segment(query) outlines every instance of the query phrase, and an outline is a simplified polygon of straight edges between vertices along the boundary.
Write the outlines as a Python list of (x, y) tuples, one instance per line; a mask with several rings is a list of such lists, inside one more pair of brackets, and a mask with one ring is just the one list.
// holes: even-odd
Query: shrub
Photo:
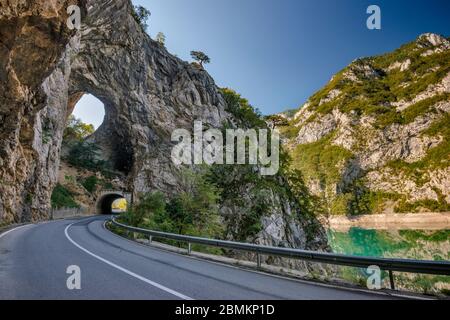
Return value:
[(155, 192), (153, 193), (149, 193), (142, 196), (138, 204), (129, 209), (124, 216), (125, 220), (132, 226), (141, 227), (146, 219), (150, 219), (154, 215), (158, 215), (165, 211), (165, 199), (164, 195), (160, 192)]
[(82, 182), (83, 187), (90, 193), (94, 193), (99, 182), (97, 177), (94, 175), (89, 177)]
[(73, 194), (67, 189), (61, 185), (57, 184), (52, 193), (51, 199), (51, 203), (53, 208), (78, 208), (79, 206), (75, 201), (73, 198)]
[(351, 152), (339, 146), (332, 145), (331, 141), (333, 137), (333, 133), (316, 142), (297, 146), (292, 155), (294, 167), (302, 172), (306, 179), (310, 179), (313, 178), (318, 179), (326, 185), (336, 183), (340, 180), (340, 165), (352, 158)]
[(257, 128), (266, 127), (266, 123), (262, 118), (262, 116), (258, 109), (254, 108), (249, 102), (248, 100), (244, 98), (233, 90), (228, 88), (222, 88), (221, 92), (227, 104), (227, 111), (234, 115), (237, 119), (241, 121), (244, 126), (248, 128)]
[(168, 232), (215, 238), (220, 238), (224, 235), (218, 211), (218, 197), (216, 187), (207, 182), (202, 173), (184, 172), (184, 177), (186, 190), (173, 197), (169, 200), (160, 192), (156, 192), (143, 195), (138, 204), (129, 210), (124, 216), (125, 221), (134, 226), (143, 227)]
[(95, 132), (95, 129), (93, 125), (84, 123), (79, 119), (72, 115), (71, 115), (68, 120), (63, 136), (63, 144), (66, 145), (70, 144), (72, 142), (80, 142), (84, 140)]

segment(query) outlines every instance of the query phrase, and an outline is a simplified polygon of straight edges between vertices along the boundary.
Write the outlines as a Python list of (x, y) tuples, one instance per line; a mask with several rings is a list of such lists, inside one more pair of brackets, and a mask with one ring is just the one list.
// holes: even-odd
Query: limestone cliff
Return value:
[[(77, 101), (86, 93), (93, 94), (105, 104), (105, 121), (90, 140), (102, 148), (102, 154), (125, 179), (126, 188), (138, 194), (159, 189), (169, 194), (176, 192), (180, 185), (179, 169), (173, 164), (170, 157), (173, 144), (170, 139), (172, 131), (177, 128), (192, 130), (194, 120), (202, 120), (205, 127), (221, 128), (224, 123), (235, 123), (232, 115), (226, 111), (226, 102), (213, 80), (204, 69), (178, 59), (147, 35), (133, 17), (131, 1), (127, 0), (86, 0), (79, 4), (83, 7), (82, 28), (73, 34), (65, 28), (65, 9), (70, 1), (38, 1), (29, 10), (19, 1), (9, 1), (5, 4), (2, 0), (0, 20), (2, 45), (0, 55), (2, 71), (2, 93), (0, 104), (2, 126), (0, 143), (0, 222), (5, 223), (42, 220), (48, 217), (51, 192), (57, 181), (64, 127)], [(274, 190), (273, 201), (280, 208), (285, 208), (282, 213), (274, 214), (271, 218), (263, 217), (265, 226), (259, 237), (261, 243), (322, 249), (327, 248), (323, 230), (319, 228), (311, 241), (303, 226), (318, 223), (312, 218), (303, 217), (287, 199), (278, 197)], [(22, 28), (18, 23), (22, 16), (28, 16)]]
[(72, 35), (66, 24), (67, 16), (66, 9), (71, 4), (81, 4), (77, 1), (40, 0), (36, 1), (2, 1), (0, 3), (0, 152), (0, 224), (24, 221), (39, 218), (48, 208), (48, 199), (55, 176), (54, 171), (46, 166), (47, 159), (56, 163), (59, 155), (48, 150), (44, 158), (40, 146), (40, 111), (45, 108), (47, 98), (42, 85), (44, 81), (55, 69)]
[(326, 214), (351, 214), (428, 211), (450, 211), (450, 151), (449, 147), (450, 133), (448, 128), (450, 116), (450, 41), (442, 36), (431, 34), (424, 34), (414, 41), (389, 54), (357, 60), (333, 77), (326, 86), (310, 98), (308, 102), (280, 128), (294, 158), (294, 165), (304, 173), (311, 192), (323, 199)]

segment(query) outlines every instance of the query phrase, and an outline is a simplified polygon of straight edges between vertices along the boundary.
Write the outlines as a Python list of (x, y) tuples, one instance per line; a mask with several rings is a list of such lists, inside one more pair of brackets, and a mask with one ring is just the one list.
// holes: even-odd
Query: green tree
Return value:
[(106, 161), (100, 159), (100, 148), (93, 143), (85, 141), (76, 141), (71, 147), (69, 151), (67, 159), (68, 163), (74, 166), (84, 168), (93, 171), (106, 171), (110, 168)]
[(97, 186), (99, 183), (98, 177), (94, 175), (85, 179), (82, 183), (83, 187), (90, 193), (92, 194), (96, 190)]
[(156, 40), (159, 44), (159, 45), (163, 47), (165, 46), (166, 38), (165, 34), (161, 32), (159, 32), (156, 36)]
[(191, 56), (194, 60), (198, 62), (203, 69), (205, 63), (206, 64), (207, 64), (211, 62), (210, 58), (203, 52), (201, 51), (191, 51)]
[(222, 229), (218, 210), (219, 192), (216, 186), (208, 182), (204, 170), (196, 171), (187, 170), (182, 173), (182, 184), (185, 190), (172, 199), (168, 205), (167, 211), (169, 216), (174, 223), (174, 227), (178, 233), (212, 237), (222, 237)]
[(134, 9), (132, 12), (133, 17), (136, 21), (142, 28), (145, 32), (148, 28), (148, 21), (151, 15), (151, 12), (147, 9), (145, 7), (138, 5), (140, 6), (134, 6), (133, 9)]
[(270, 123), (271, 129), (275, 129), (279, 127), (284, 127), (289, 125), (289, 121), (284, 117), (280, 115), (272, 115), (265, 117), (265, 120)]
[(67, 143), (71, 141), (82, 141), (95, 132), (94, 125), (90, 124), (83, 123), (81, 119), (76, 118), (74, 115), (70, 115), (67, 122), (66, 128), (63, 135), (63, 140)]

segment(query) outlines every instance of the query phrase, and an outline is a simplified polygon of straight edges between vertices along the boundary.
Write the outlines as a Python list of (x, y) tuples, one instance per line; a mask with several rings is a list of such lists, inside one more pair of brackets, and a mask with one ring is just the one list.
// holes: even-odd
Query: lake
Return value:
[[(424, 260), (432, 260), (437, 261), (450, 260), (450, 229), (438, 230), (384, 230), (366, 229), (358, 227), (352, 227), (347, 230), (337, 230), (329, 229), (327, 233), (330, 245), (333, 251), (337, 253), (360, 256), (413, 259)], [(442, 293), (447, 295), (450, 291), (450, 277), (421, 275), (401, 274), (397, 273), (396, 278), (400, 288), (408, 290), (419, 291), (426, 293)], [(361, 283), (364, 278), (364, 270), (353, 268), (343, 268), (343, 278)]]

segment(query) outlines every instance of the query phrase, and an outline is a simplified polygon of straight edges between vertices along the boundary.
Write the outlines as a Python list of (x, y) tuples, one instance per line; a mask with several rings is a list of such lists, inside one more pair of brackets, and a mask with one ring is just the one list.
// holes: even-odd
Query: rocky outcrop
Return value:
[[(12, 41), (2, 46), (2, 63), (9, 63), (2, 68), (16, 72), (5, 73), (11, 77), (3, 80), (8, 97), (1, 97), (0, 106), (6, 125), (2, 129), (0, 152), (1, 169), (0, 220), (4, 223), (42, 220), (48, 217), (51, 191), (57, 181), (63, 131), (68, 117), (76, 103), (86, 93), (92, 94), (103, 102), (106, 112), (104, 123), (89, 140), (102, 148), (102, 156), (110, 162), (115, 170), (122, 173), (127, 188), (137, 195), (158, 189), (172, 195), (180, 189), (179, 169), (171, 161), (172, 140), (171, 135), (174, 129), (184, 128), (192, 131), (194, 120), (201, 120), (205, 127), (221, 128), (224, 123), (236, 123), (226, 109), (226, 104), (214, 81), (205, 70), (183, 61), (172, 55), (162, 46), (148, 37), (132, 15), (132, 3), (128, 0), (86, 0), (81, 3), (83, 13), (81, 29), (74, 33), (66, 32), (64, 13), (69, 1), (36, 2), (36, 12), (32, 7), (28, 13), (31, 21), (39, 20), (39, 14), (55, 22), (43, 19), (37, 28), (42, 37), (29, 33), (26, 27), (7, 35)], [(277, 221), (276, 226), (266, 218), (260, 237), (267, 244), (283, 241), (289, 246), (327, 249), (323, 230), (317, 231), (317, 239), (311, 242), (302, 226), (311, 218), (302, 217), (301, 212), (288, 211), (270, 218)], [(1, 25), (14, 24), (10, 17), (22, 14), (23, 7), (18, 5), (9, 16), (1, 16)], [(9, 114), (8, 96), (19, 107), (19, 111)], [(278, 206), (289, 206), (285, 199), (278, 199)], [(20, 34), (27, 38), (20, 42)], [(41, 47), (47, 50), (41, 56)], [(272, 196), (277, 199), (276, 191)], [(230, 214), (239, 214), (232, 210)]]

